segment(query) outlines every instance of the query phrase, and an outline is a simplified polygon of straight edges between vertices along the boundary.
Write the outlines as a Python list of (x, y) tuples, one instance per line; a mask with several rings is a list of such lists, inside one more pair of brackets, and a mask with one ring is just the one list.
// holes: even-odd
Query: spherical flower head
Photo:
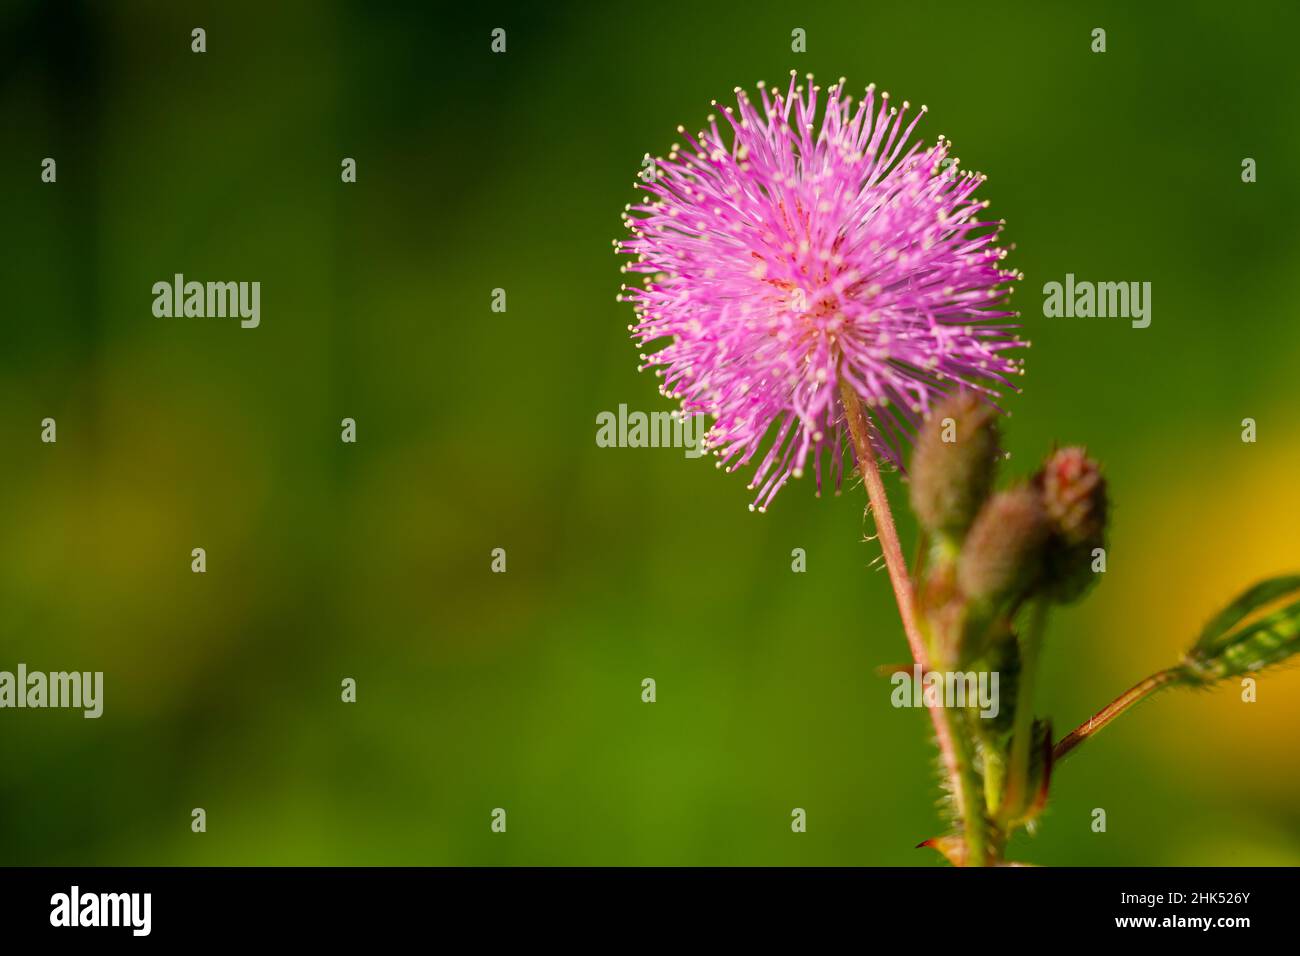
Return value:
[(800, 477), (811, 462), (820, 492), (824, 467), (839, 489), (847, 431), (840, 386), (846, 382), (868, 410), (875, 452), (901, 466), (903, 449), (933, 401), (962, 388), (990, 400), (1021, 371), (1021, 362), (1005, 354), (1020, 345), (1003, 305), (1016, 274), (999, 267), (1006, 252), (995, 244), (1002, 224), (980, 219), (987, 204), (973, 197), (984, 177), (959, 172), (943, 136), (930, 149), (908, 141), (925, 107), (908, 122), (909, 103), (897, 109), (871, 86), (856, 104), (840, 82), (824, 97), (821, 87), (798, 85), (794, 75), (785, 94), (760, 86), (761, 109), (737, 88), (738, 106), (723, 108), (725, 138), (715, 116), (685, 151), (676, 145), (638, 186), (650, 195), (624, 215), (632, 236), (617, 248), (634, 257), (624, 271), (643, 274), (643, 285), (623, 288), (639, 319), (630, 329), (638, 345), (658, 344), (642, 361), (663, 379), (662, 393), (681, 402), (682, 414), (714, 417), (705, 442), (729, 471), (755, 463), (753, 507), (763, 510), (791, 477)]

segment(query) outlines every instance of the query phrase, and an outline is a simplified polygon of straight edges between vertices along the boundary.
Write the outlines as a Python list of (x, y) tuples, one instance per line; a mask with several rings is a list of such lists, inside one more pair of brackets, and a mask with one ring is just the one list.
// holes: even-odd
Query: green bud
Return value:
[(1031, 591), (1041, 575), (1043, 555), (1049, 536), (1049, 524), (1039, 491), (1027, 483), (996, 494), (986, 502), (974, 521), (966, 538), (958, 564), (958, 583), (964, 593), (973, 600), (991, 603), (1006, 598), (1018, 598)]
[(931, 532), (950, 539), (961, 540), (992, 488), (998, 455), (998, 433), (995, 410), (971, 392), (965, 391), (948, 397), (935, 407), (923, 423), (916, 438), (910, 473), (910, 495), (913, 508), (923, 526)]

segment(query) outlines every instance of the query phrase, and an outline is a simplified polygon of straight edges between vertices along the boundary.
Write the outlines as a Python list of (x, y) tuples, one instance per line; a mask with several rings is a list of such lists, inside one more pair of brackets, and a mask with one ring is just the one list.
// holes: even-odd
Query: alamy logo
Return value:
[(706, 430), (705, 417), (701, 415), (686, 417), (676, 411), (665, 411), (649, 413), (638, 411), (629, 412), (627, 404), (619, 404), (618, 412), (602, 411), (596, 417), (597, 430), (596, 441), (597, 447), (655, 447), (684, 448), (686, 458), (699, 458), (705, 453), (704, 440)]
[(1043, 286), (1044, 301), (1043, 312), (1044, 317), (1114, 317), (1129, 318), (1133, 328), (1147, 328), (1151, 321), (1151, 282), (1107, 282), (1075, 281), (1074, 274), (1066, 274), (1065, 283), (1051, 281)]
[(68, 893), (56, 893), (51, 898), (50, 925), (55, 927), (130, 927), (136, 937), (148, 936), (151, 931), (151, 893), (81, 893), (78, 886), (73, 885)]
[(161, 318), (182, 317), (238, 317), (242, 328), (256, 328), (260, 323), (260, 281), (216, 282), (185, 281), (183, 274), (175, 274), (173, 282), (157, 281), (152, 288), (154, 296), (153, 315)]
[(100, 717), (103, 710), (103, 672), (28, 672), (25, 663), (18, 663), (17, 672), (0, 671), (0, 708), (60, 708), (83, 709), (85, 718), (92, 719)]
[(960, 672), (928, 671), (922, 676), (920, 665), (914, 665), (912, 673), (897, 671), (890, 677), (895, 690), (891, 693), (891, 703), (895, 708), (920, 707), (962, 708), (979, 706), (979, 716), (986, 719), (996, 718), (1000, 711), (999, 694), (1000, 675), (998, 671)]

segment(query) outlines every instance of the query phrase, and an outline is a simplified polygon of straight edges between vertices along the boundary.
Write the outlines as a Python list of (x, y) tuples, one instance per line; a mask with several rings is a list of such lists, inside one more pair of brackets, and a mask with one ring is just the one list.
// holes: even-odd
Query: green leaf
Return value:
[(1293, 593), (1300, 597), (1300, 575), (1288, 575), (1265, 580), (1251, 587), (1211, 620), (1203, 630), (1193, 650), (1211, 649), (1229, 630), (1249, 614), (1278, 599)]
[(1280, 662), (1300, 651), (1300, 600), (1267, 613), (1261, 612), (1287, 598), (1300, 597), (1300, 576), (1291, 575), (1267, 580), (1250, 588), (1210, 621), (1189, 653), (1182, 669), (1188, 682), (1203, 684), (1234, 676), (1253, 673)]

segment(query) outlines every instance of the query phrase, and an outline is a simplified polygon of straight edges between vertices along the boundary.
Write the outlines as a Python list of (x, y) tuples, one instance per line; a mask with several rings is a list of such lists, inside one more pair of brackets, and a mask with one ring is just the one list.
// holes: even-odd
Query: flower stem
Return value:
[(1033, 742), (1034, 695), (1038, 666), (1038, 658), (1045, 628), (1049, 604), (1045, 598), (1038, 598), (1033, 604), (1029, 624), (1020, 638), (1020, 667), (1016, 691), (1016, 708), (1013, 722), (1011, 750), (1007, 768), (1006, 785), (1002, 800), (1000, 817), (1004, 823), (1020, 813), (1027, 792), (1030, 753)]
[(859, 398), (847, 380), (841, 380), (841, 396), (858, 466), (867, 490), (872, 513), (904, 629), (913, 657), (923, 670), (928, 670), (928, 656), (917, 618), (910, 577), (869, 436), (869, 427)]
[(1059, 762), (1080, 744), (1136, 704), (1160, 689), (1178, 680), (1182, 673), (1180, 668), (1176, 667), (1153, 674), (1126, 691), (1055, 745), (1053, 752), (1053, 763)]
[[(914, 659), (924, 674), (929, 670), (929, 657), (918, 620), (912, 584), (870, 438), (869, 426), (859, 397), (847, 380), (840, 378), (841, 398), (858, 466), (867, 490), (870, 506), (905, 633)], [(948, 711), (942, 705), (928, 707), (953, 799), (959, 810), (966, 833), (967, 865), (983, 865), (986, 859), (984, 820), (968, 744), (958, 745), (958, 732)]]

